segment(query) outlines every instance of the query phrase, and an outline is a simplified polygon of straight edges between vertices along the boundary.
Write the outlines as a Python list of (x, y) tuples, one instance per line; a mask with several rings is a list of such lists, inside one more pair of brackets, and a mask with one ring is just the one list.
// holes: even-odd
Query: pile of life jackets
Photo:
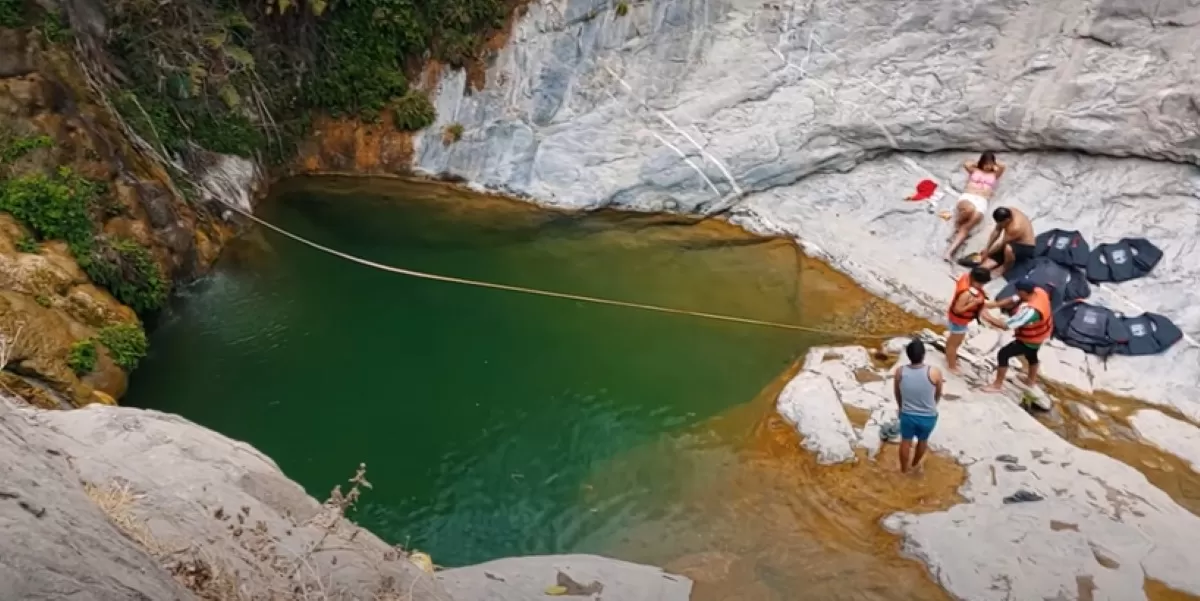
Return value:
[(1008, 283), (997, 297), (1014, 296), (1016, 281), (1026, 280), (1048, 292), (1054, 319), (1054, 336), (1069, 345), (1090, 354), (1106, 357), (1113, 354), (1130, 355), (1151, 355), (1163, 352), (1182, 338), (1182, 331), (1166, 317), (1154, 313), (1126, 316), (1103, 307), (1083, 302), (1091, 294), (1090, 283), (1113, 283), (1127, 281), (1148, 275), (1163, 257), (1162, 251), (1144, 238), (1125, 238), (1113, 243), (1103, 243), (1092, 250), (1080, 232), (1055, 229), (1037, 235), (1034, 258), (1014, 266), (1006, 277)]

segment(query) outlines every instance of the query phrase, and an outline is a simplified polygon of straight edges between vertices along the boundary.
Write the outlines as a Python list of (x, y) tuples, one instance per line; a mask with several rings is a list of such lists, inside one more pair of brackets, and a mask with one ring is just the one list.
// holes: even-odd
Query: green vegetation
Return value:
[[(38, 252), (38, 241), (65, 240), (80, 266), (95, 284), (108, 288), (117, 299), (142, 314), (160, 308), (167, 298), (167, 285), (150, 252), (135, 241), (98, 235), (95, 224), (103, 221), (121, 207), (111, 199), (105, 185), (80, 176), (67, 167), (60, 167), (51, 174), (29, 173), (0, 180), (0, 210), (9, 213), (32, 232), (33, 236), (17, 240), (16, 247), (22, 252)], [(48, 145), (48, 139), (32, 138), (9, 147), (19, 149), (3, 154), (6, 160), (18, 158), (30, 150)]]
[(49, 308), (52, 304), (50, 298), (43, 294), (39, 294), (35, 296), (35, 300), (37, 304), (45, 308)]
[(13, 28), (21, 26), (24, 21), (24, 0), (0, 0), (0, 27)]
[(397, 129), (415, 131), (431, 125), (436, 118), (436, 112), (431, 102), (421, 93), (414, 91), (410, 91), (396, 101), (394, 109), (394, 124)]
[(33, 173), (0, 182), (0, 211), (8, 212), (32, 231), (37, 240), (66, 240), (78, 257), (92, 246), (94, 226), (89, 213), (89, 206), (98, 189), (96, 184), (79, 176), (66, 167), (60, 167), (53, 175)]
[(464, 132), (463, 126), (459, 123), (453, 123), (443, 128), (442, 139), (444, 144), (447, 145), (452, 144), (460, 140)]
[(33, 254), (37, 254), (40, 250), (37, 240), (29, 236), (23, 236), (16, 241), (15, 246), (18, 251), (22, 253)]
[(160, 309), (168, 297), (168, 288), (150, 251), (133, 240), (124, 238), (101, 238), (93, 247), (88, 257), (79, 262), (94, 283), (110, 290), (116, 299), (141, 314)]
[(107, 348), (110, 356), (114, 362), (128, 372), (133, 370), (148, 351), (148, 342), (142, 326), (138, 323), (121, 323), (108, 326), (100, 330), (98, 334), (99, 341)]
[(111, 99), (120, 114), (141, 136), (168, 154), (183, 151), (189, 139), (210, 150), (277, 161), (290, 160), (296, 143), (307, 130), (312, 115), (352, 116), (371, 122), (390, 110), (398, 129), (414, 130), (430, 126), (436, 117), (434, 108), (423, 95), (409, 88), (409, 80), (427, 56), (458, 67), (476, 58), (488, 34), (502, 26), (515, 0), (355, 0), (346, 2), (279, 0), (252, 2), (229, 0), (119, 0), (111, 4), (112, 32), (109, 48), (132, 83)]
[[(27, 136), (8, 139), (8, 136), (4, 136), (5, 140), (0, 138), (0, 165), (4, 165), (13, 163), (30, 152), (38, 149), (51, 147), (53, 142), (49, 136), (43, 135), (36, 136)], [(0, 0), (1, 3), (5, 0)]]
[(67, 360), (67, 364), (78, 377), (90, 373), (94, 370), (98, 356), (95, 341), (89, 338), (75, 342), (70, 348)]
[(629, 10), (629, 4), (624, 0), (619, 0), (616, 4), (615, 11), (616, 15), (620, 17), (626, 16)]
[(72, 34), (70, 27), (62, 14), (56, 10), (50, 10), (45, 13), (42, 20), (38, 26), (38, 29), (44, 40), (49, 44), (55, 44), (64, 43), (71, 40)]

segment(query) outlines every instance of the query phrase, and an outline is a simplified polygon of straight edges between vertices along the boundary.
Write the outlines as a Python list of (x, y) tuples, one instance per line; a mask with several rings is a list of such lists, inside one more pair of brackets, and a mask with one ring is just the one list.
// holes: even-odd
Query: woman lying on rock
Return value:
[(972, 231), (981, 223), (988, 209), (988, 202), (992, 198), (999, 179), (1005, 171), (1005, 166), (996, 161), (994, 153), (988, 151), (982, 153), (977, 162), (965, 162), (964, 167), (968, 174), (967, 184), (955, 207), (954, 216), (954, 224), (955, 230), (949, 246), (944, 255), (944, 259), (948, 262), (952, 261), (954, 255), (963, 244)]

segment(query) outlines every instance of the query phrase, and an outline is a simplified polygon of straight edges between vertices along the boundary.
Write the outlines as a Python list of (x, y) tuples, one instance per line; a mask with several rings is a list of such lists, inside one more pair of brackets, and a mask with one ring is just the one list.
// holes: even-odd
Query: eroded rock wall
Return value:
[[(1097, 292), (1097, 301), (1125, 312), (1156, 311), (1170, 316), (1195, 340), (1200, 337), (1195, 288), (1200, 252), (1200, 61), (1200, 4), (1192, 0), (1149, 3), (1120, 0), (873, 2), (815, 0), (806, 2), (553, 0), (533, 4), (491, 66), (484, 91), (467, 94), (466, 74), (447, 70), (435, 91), (439, 122), (416, 139), (414, 165), (419, 170), (465, 178), (475, 184), (557, 206), (730, 213), (759, 231), (791, 234), (877, 293), (928, 317), (941, 317), (951, 271), (938, 261), (950, 225), (902, 200), (918, 179), (934, 176), (945, 190), (962, 186), (961, 162), (991, 148), (1010, 166), (994, 202), (1024, 208), (1040, 230), (1064, 226), (1082, 231), (1094, 245), (1125, 235), (1146, 235), (1168, 254), (1152, 277)], [(1113, 359), (1106, 366), (1075, 353), (1073, 370), (1059, 376), (1080, 387), (1114, 390), (1156, 402), (1199, 406), (1200, 348), (1186, 341), (1166, 356), (1141, 360)], [(442, 129), (454, 123), (463, 125), (463, 138), (447, 145)]]
[[(96, 236), (131, 241), (149, 250), (154, 267), (167, 285), (201, 276), (214, 261), (223, 243), (233, 231), (198, 204), (213, 192), (202, 188), (189, 200), (161, 166), (137, 152), (121, 126), (89, 85), (71, 40), (51, 42), (34, 25), (12, 29), (0, 27), (0, 145), (4, 153), (0, 166), (0, 181), (66, 171), (99, 190), (89, 206)], [(6, 213), (0, 216), (0, 352), (8, 370), (0, 374), (5, 386), (38, 405), (52, 407), (112, 401), (125, 393), (128, 372), (115, 364), (100, 345), (95, 369), (77, 375), (67, 362), (73, 344), (92, 338), (106, 325), (137, 322), (137, 316), (105, 289), (94, 285), (65, 241), (52, 240), (30, 246), (32, 232)], [(82, 15), (80, 6), (71, 5), (81, 41), (104, 35), (103, 14)], [(262, 177), (257, 171), (235, 191), (225, 190), (226, 196), (248, 198)], [(227, 161), (215, 156), (200, 171), (218, 173), (228, 171)], [(21, 153), (12, 149), (24, 143), (31, 147)]]

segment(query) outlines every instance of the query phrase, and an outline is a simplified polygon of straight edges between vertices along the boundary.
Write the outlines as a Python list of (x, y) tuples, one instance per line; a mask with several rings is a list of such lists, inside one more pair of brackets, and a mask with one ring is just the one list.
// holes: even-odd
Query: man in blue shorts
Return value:
[[(923, 363), (926, 350), (921, 340), (914, 339), (904, 348), (911, 364), (902, 366), (894, 374), (894, 395), (899, 407), (899, 420), (902, 439), (899, 448), (900, 471), (906, 473), (911, 469), (916, 470), (926, 452), (928, 439), (936, 425), (938, 416), (937, 405), (941, 398), (944, 380), (940, 370)], [(912, 439), (917, 440), (915, 453), (909, 463)]]

